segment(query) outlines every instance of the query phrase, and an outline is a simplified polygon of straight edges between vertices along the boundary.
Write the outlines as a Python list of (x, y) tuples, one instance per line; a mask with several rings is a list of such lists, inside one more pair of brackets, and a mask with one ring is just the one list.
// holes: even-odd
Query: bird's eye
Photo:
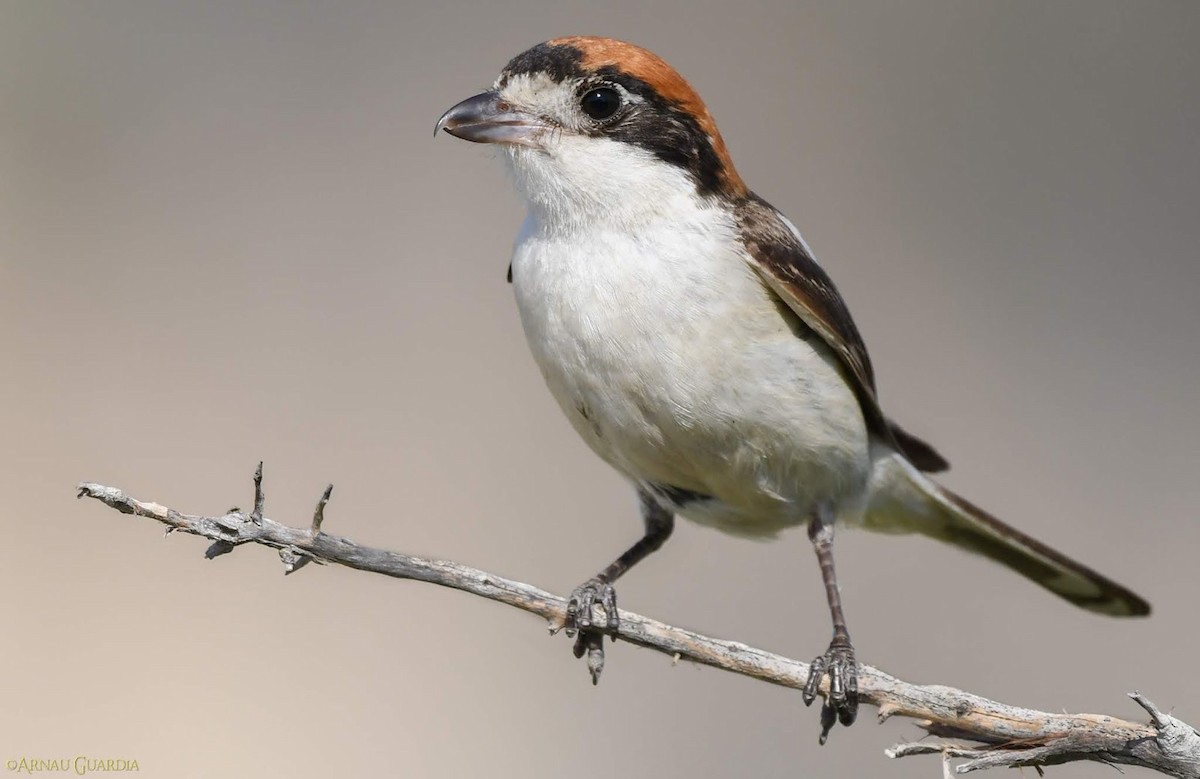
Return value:
[(621, 106), (621, 97), (617, 91), (608, 87), (600, 87), (589, 90), (580, 98), (580, 106), (584, 113), (595, 120), (604, 120), (613, 116)]

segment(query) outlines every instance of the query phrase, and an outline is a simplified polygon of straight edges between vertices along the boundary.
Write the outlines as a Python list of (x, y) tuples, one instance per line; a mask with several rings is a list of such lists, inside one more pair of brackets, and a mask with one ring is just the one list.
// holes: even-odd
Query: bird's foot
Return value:
[[(568, 636), (574, 636), (576, 632), (587, 632), (595, 630), (602, 632), (615, 632), (619, 625), (615, 591), (612, 585), (597, 578), (592, 578), (573, 590), (568, 600), (566, 614), (565, 627)], [(605, 616), (605, 625), (593, 625), (593, 609), (597, 604), (603, 609)]]
[[(587, 656), (587, 662), (593, 685), (597, 684), (604, 665), (603, 637), (607, 633), (614, 636), (619, 626), (615, 591), (612, 585), (597, 578), (592, 578), (575, 589), (568, 600), (565, 623), (567, 635), (576, 637), (573, 649), (576, 658)], [(600, 605), (604, 613), (604, 623), (600, 625), (593, 624), (593, 607)]]
[(813, 660), (803, 692), (803, 699), (806, 705), (811, 705), (818, 693), (818, 688), (823, 677), (829, 675), (829, 691), (822, 706), (820, 743), (824, 744), (832, 727), (838, 722), (849, 727), (856, 719), (858, 704), (857, 666), (854, 650), (848, 638), (837, 637), (832, 641), (827, 651)]

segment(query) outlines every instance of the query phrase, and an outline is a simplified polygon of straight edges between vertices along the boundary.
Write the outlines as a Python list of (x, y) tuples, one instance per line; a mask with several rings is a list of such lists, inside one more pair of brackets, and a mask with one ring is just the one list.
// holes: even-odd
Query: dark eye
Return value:
[(580, 100), (580, 107), (588, 116), (595, 120), (603, 120), (612, 117), (621, 106), (621, 97), (617, 91), (608, 87), (598, 87), (590, 90), (584, 94)]

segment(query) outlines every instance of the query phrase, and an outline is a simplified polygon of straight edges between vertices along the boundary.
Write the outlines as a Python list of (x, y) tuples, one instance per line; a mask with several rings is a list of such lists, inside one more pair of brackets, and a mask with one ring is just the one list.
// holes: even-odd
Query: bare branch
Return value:
[[(964, 760), (953, 768), (957, 774), (992, 767), (1038, 766), (1085, 760), (1140, 766), (1183, 779), (1200, 779), (1200, 732), (1165, 713), (1138, 692), (1130, 695), (1151, 717), (1150, 725), (1094, 714), (1055, 714), (1010, 706), (947, 686), (910, 684), (864, 664), (859, 669), (859, 699), (878, 708), (881, 722), (895, 715), (912, 718), (931, 735), (976, 743), (937, 743), (901, 744), (887, 751), (889, 758), (938, 753), (947, 772), (951, 759)], [(152, 502), (137, 501), (115, 488), (87, 482), (79, 484), (79, 497), (92, 497), (121, 512), (157, 520), (172, 529), (200, 536), (213, 541), (205, 555), (210, 559), (249, 542), (278, 549), (287, 574), (310, 562), (331, 563), (399, 578), (428, 582), (498, 601), (544, 618), (553, 634), (563, 627), (567, 600), (544, 590), (450, 561), (428, 559), (359, 545), (349, 539), (322, 532), (321, 524), (332, 486), (321, 496), (310, 527), (298, 530), (263, 517), (262, 464), (255, 473), (255, 509), (247, 514), (236, 508), (220, 517), (191, 516)], [(736, 642), (709, 637), (622, 610), (618, 638), (633, 644), (775, 684), (800, 689), (807, 678), (808, 664)], [(598, 660), (589, 652), (589, 670), (598, 677)], [(820, 693), (827, 695), (827, 681), (823, 679)]]

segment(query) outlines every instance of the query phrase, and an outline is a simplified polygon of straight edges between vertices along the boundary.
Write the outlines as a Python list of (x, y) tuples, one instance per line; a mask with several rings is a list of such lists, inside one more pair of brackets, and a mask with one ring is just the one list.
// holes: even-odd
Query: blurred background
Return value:
[[(871, 712), (819, 749), (817, 716), (796, 693), (622, 645), (612, 646), (600, 687), (536, 618), (463, 594), (326, 566), (285, 578), (274, 552), (248, 547), (209, 563), (203, 542), (73, 497), (78, 480), (95, 480), (186, 512), (215, 513), (250, 502), (253, 465), (265, 459), (268, 516), (302, 526), (326, 482), (336, 485), (325, 529), (375, 546), (453, 559), (565, 593), (640, 535), (631, 491), (577, 440), (548, 395), (526, 349), (504, 274), (521, 210), (490, 150), (431, 134), (443, 109), (487, 86), (508, 58), (545, 38), (578, 33), (612, 35), (650, 47), (678, 68), (708, 101), (745, 180), (796, 222), (845, 295), (872, 350), (886, 409), (952, 459), (945, 482), (1002, 517), (1146, 595), (1156, 608), (1149, 620), (1117, 621), (1079, 611), (1000, 568), (922, 539), (842, 533), (837, 549), (845, 602), (861, 659), (911, 681), (948, 684), (1032, 708), (1144, 716), (1124, 695), (1133, 688), (1200, 724), (1200, 677), (1176, 671), (1196, 654), (1199, 532), (1200, 149), (1200, 6), (1186, 2), (614, 3), (175, 2), (0, 2), (0, 355), (2, 362), (0, 557), (0, 759), (88, 756), (135, 759), (146, 777), (493, 776), (937, 776), (934, 759), (887, 763), (881, 750), (922, 733), (904, 720), (876, 726)], [(806, 659), (825, 648), (829, 629), (818, 571), (802, 531), (761, 545), (684, 524), (663, 551), (621, 581), (622, 606), (673, 623)], [(1068, 766), (1054, 776), (1094, 776), (1098, 766)]]

